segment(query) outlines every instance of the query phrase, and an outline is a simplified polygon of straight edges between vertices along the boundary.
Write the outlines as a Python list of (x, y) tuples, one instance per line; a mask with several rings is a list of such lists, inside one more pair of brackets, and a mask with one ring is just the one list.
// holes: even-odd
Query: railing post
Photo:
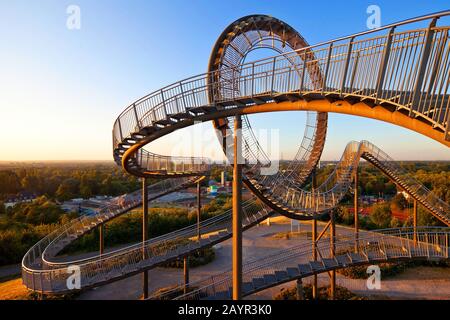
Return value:
[(348, 71), (352, 49), (354, 37), (351, 37), (348, 44), (346, 60), (345, 63), (342, 77), (341, 81), (340, 94), (341, 99), (343, 96)]
[(188, 109), (187, 108), (186, 100), (185, 95), (183, 88), (183, 85), (181, 81), (179, 83), (180, 88), (180, 92), (182, 97), (184, 110)]
[(409, 116), (412, 117), (414, 116), (414, 108), (417, 107), (421, 97), (422, 92), (421, 91), (428, 62), (430, 56), (433, 37), (435, 32), (433, 29), (436, 25), (437, 18), (434, 18), (430, 23), (425, 35), (424, 43), (421, 60), (417, 72), (417, 77), (416, 82), (414, 88), (413, 95), (410, 108)]
[(136, 120), (136, 124), (139, 129), (140, 129), (140, 125), (138, 116), (136, 108), (136, 106), (137, 105), (133, 104), (133, 109), (135, 116)]
[(377, 80), (376, 91), (375, 103), (378, 103), (378, 100), (380, 96), (384, 81), (390, 54), (393, 35), (394, 31), (395, 31), (395, 27), (392, 27), (389, 31), (387, 37), (386, 43), (383, 51), (383, 55), (380, 66)]
[(166, 104), (164, 96), (164, 92), (163, 89), (161, 89), (160, 94), (161, 94), (162, 102), (164, 113), (164, 118), (168, 117), (167, 116), (167, 111)]
[(234, 127), (234, 154), (233, 177), (233, 185), (232, 208), (233, 212), (232, 221), (232, 260), (233, 300), (240, 300), (242, 297), (242, 166), (240, 157), (242, 150), (242, 141), (241, 136), (242, 123), (241, 116), (237, 115), (235, 118)]
[(119, 128), (120, 138), (121, 136), (121, 141), (123, 140), (123, 136), (121, 122), (120, 117), (116, 120), (118, 121)]
[(255, 73), (255, 69), (254, 71), (255, 66), (253, 62), (252, 65), (252, 78), (251, 95), (253, 98), (254, 94), (254, 87)]
[(271, 93), (275, 92), (274, 91), (274, 87), (275, 75), (276, 57), (275, 56), (273, 60), (272, 73), (272, 78), (271, 89)]
[(327, 60), (325, 72), (323, 79), (322, 90), (322, 94), (323, 94), (326, 88), (326, 84), (329, 71), (330, 62), (331, 60), (331, 56), (333, 48), (333, 42), (331, 42), (329, 46), (327, 58)]
[(350, 79), (349, 92), (353, 92), (354, 90), (353, 85), (354, 87), (354, 81), (356, 76), (357, 70), (359, 63), (359, 61), (360, 55), (359, 50), (356, 55), (354, 65), (352, 69), (352, 74)]
[(300, 87), (299, 90), (301, 94), (301, 90), (302, 92), (304, 87), (304, 83), (306, 68), (306, 62), (307, 56), (305, 52), (303, 59), (303, 67), (301, 79), (300, 83)]

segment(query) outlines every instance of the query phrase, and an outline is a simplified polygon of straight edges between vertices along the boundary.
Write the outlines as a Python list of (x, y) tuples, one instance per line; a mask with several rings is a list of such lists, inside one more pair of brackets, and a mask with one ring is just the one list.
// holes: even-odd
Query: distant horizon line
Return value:
[[(115, 163), (113, 159), (82, 159), (76, 160), (77, 159), (73, 160), (0, 160), (0, 164), (15, 163), (58, 163), (65, 162), (69, 163), (80, 162), (111, 162)], [(450, 162), (450, 159), (444, 160), (446, 159), (433, 159), (435, 160), (429, 159), (422, 160), (414, 159), (393, 159), (394, 161), (429, 162)], [(334, 160), (319, 160), (322, 162), (337, 162), (341, 160), (336, 159)], [(291, 161), (294, 159), (278, 159), (277, 161), (282, 162), (287, 161)], [(216, 160), (212, 159), (213, 163), (217, 164), (223, 162), (220, 160)], [(272, 161), (276, 161), (276, 159), (272, 159)]]

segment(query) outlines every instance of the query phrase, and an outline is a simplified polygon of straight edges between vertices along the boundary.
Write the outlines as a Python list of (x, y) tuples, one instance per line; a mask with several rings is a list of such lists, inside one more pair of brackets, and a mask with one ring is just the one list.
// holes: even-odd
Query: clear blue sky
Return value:
[[(268, 14), (284, 20), (295, 28), (312, 44), (365, 30), (367, 17), (366, 8), (372, 4), (380, 6), (383, 24), (446, 9), (449, 4), (448, 0), (422, 1), (273, 1), (266, 0), (214, 1), (149, 1), (73, 0), (69, 1), (53, 0), (28, 1), (22, 0), (0, 0), (0, 135), (2, 143), (1, 160), (111, 159), (111, 131), (113, 122), (119, 113), (133, 100), (170, 83), (206, 71), (210, 51), (217, 37), (228, 24), (242, 16), (255, 13)], [(338, 159), (348, 141), (366, 139), (373, 142), (397, 159), (450, 159), (448, 148), (408, 130), (372, 120), (342, 115), (330, 115), (328, 140), (324, 156), (326, 160)], [(286, 159), (293, 154), (295, 146), (303, 132), (304, 113), (281, 113), (251, 117), (255, 128), (281, 128), (280, 135), (283, 155)], [(81, 8), (81, 30), (71, 31), (66, 28), (66, 8), (73, 4)], [(159, 152), (170, 139), (178, 139), (174, 136), (154, 145), (152, 151)], [(415, 149), (420, 143), (422, 151)], [(210, 123), (201, 126), (210, 128)]]

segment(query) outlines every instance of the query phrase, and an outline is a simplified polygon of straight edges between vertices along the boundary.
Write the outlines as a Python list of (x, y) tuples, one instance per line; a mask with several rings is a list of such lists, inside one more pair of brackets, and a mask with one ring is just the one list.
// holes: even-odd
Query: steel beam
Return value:
[(241, 115), (236, 115), (234, 123), (234, 154), (233, 177), (232, 192), (233, 190), (232, 205), (232, 211), (233, 214), (232, 219), (232, 286), (233, 300), (241, 300), (242, 296), (242, 206), (242, 165), (241, 161), (242, 143), (241, 131), (242, 127)]

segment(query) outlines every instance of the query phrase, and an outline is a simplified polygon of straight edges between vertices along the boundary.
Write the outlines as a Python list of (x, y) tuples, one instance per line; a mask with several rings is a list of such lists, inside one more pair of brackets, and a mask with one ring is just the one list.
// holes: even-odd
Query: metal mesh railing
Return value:
[[(43, 263), (40, 257), (43, 251), (47, 250), (52, 237), (40, 242), (28, 252), (22, 266), (22, 275), (24, 284), (32, 290), (45, 292), (60, 293), (69, 291), (66, 282), (71, 273), (67, 270), (72, 266), (76, 266), (80, 271), (82, 288), (91, 287), (101, 283), (153, 267), (165, 262), (175, 259), (183, 255), (223, 240), (231, 236), (231, 209), (224, 213), (201, 222), (200, 226), (201, 240), (197, 241), (197, 226), (193, 225), (131, 246), (100, 255), (76, 261)], [(243, 204), (243, 228), (246, 229), (270, 216), (271, 212), (266, 210), (263, 206), (254, 200), (250, 200)], [(63, 230), (62, 234), (67, 235), (67, 231)]]

